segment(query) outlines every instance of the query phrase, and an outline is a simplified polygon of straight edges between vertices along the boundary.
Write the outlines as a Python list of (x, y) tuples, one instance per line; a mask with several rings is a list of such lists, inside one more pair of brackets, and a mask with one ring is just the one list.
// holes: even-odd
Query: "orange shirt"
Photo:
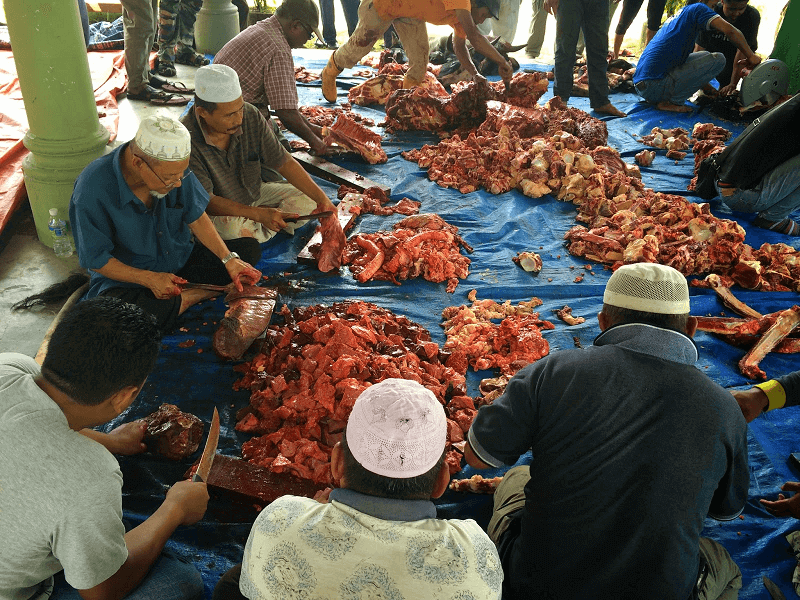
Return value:
[(458, 37), (467, 38), (465, 33), (455, 14), (455, 9), (471, 10), (470, 0), (373, 0), (373, 4), (380, 17), (387, 20), (398, 18), (412, 18), (436, 25), (450, 25)]

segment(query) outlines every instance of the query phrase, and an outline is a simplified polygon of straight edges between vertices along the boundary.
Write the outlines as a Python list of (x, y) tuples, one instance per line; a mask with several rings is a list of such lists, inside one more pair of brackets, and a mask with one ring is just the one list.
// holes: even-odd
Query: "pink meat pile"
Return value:
[(343, 114), (353, 121), (361, 124), (365, 126), (375, 126), (375, 121), (352, 111), (352, 105), (348, 103), (343, 103), (338, 107), (333, 108), (320, 106), (302, 106), (299, 110), (311, 124), (321, 127), (330, 127), (336, 120), (339, 115)]
[(338, 116), (325, 137), (325, 144), (337, 144), (358, 153), (370, 164), (386, 163), (388, 158), (381, 146), (381, 136), (362, 125), (355, 122), (343, 113)]
[(319, 80), (321, 78), (320, 74), (307, 70), (305, 67), (299, 66), (295, 68), (295, 80), (302, 83), (308, 83)]
[[(432, 391), (444, 406), (448, 416), (448, 441), (460, 444), (476, 413), (472, 399), (465, 395), (465, 374), (445, 365), (449, 355), (432, 342), (429, 332), (414, 322), (370, 303), (354, 301), (321, 306), (281, 310), (286, 324), (269, 328), (260, 354), (251, 361), (236, 367), (244, 375), (233, 387), (251, 391), (250, 404), (240, 414), (236, 430), (257, 435), (242, 445), (244, 459), (277, 473), (288, 472), (321, 484), (330, 484), (330, 453), (341, 434), (356, 398), (366, 387), (388, 378), (403, 378), (418, 381)], [(460, 470), (461, 454), (449, 447), (447, 461), (453, 473)]]
[(447, 281), (446, 292), (453, 293), (460, 280), (468, 277), (470, 260), (459, 252), (462, 246), (469, 252), (473, 250), (457, 233), (458, 229), (434, 214), (421, 214), (408, 217), (395, 224), (392, 231), (380, 231), (370, 234), (364, 233), (356, 234), (348, 240), (342, 263), (349, 265), (355, 279), (362, 283), (372, 279), (387, 280), (399, 285), (401, 280), (421, 277), (436, 283)]
[[(598, 165), (591, 153), (596, 153), (620, 170), (627, 170), (635, 175), (637, 171), (625, 165), (615, 150), (598, 144), (606, 138), (605, 124), (595, 118), (596, 126), (584, 120), (585, 126), (568, 116), (554, 124), (540, 113), (538, 120), (517, 115), (519, 111), (539, 112), (531, 109), (519, 109), (498, 103), (490, 108), (486, 121), (464, 139), (456, 134), (434, 146), (425, 144), (422, 149), (404, 152), (402, 156), (428, 169), (428, 178), (443, 187), (454, 187), (464, 194), (483, 188), (496, 195), (516, 188), (525, 195), (536, 198), (549, 194), (557, 195), (561, 199), (573, 199), (584, 179), (596, 171), (608, 172), (602, 165)], [(528, 132), (540, 128), (545, 129), (544, 138), (520, 137), (518, 129)], [(571, 123), (574, 133), (566, 132), (563, 126)], [(579, 135), (585, 136), (590, 143), (583, 142)], [(549, 133), (551, 127), (558, 127), (554, 133)], [(503, 115), (512, 115), (507, 121)]]
[(447, 339), (443, 348), (453, 354), (447, 364), (466, 370), (466, 363), (475, 370), (498, 369), (504, 375), (513, 375), (521, 368), (549, 354), (549, 343), (541, 336), (541, 330), (555, 329), (551, 322), (539, 319), (539, 314), (533, 310), (543, 303), (536, 297), (526, 302), (521, 302), (515, 307), (509, 300), (501, 304), (489, 299), (481, 300), (476, 299), (476, 291), (472, 290), (468, 296), (472, 306), (465, 305), (448, 307), (442, 312), (443, 326)]
[(403, 198), (395, 204), (390, 206), (385, 205), (391, 200), (383, 190), (377, 187), (370, 187), (362, 192), (346, 185), (341, 185), (336, 195), (340, 199), (348, 198), (359, 201), (353, 202), (350, 212), (356, 215), (365, 214), (374, 214), (380, 216), (386, 216), (394, 214), (413, 215), (419, 213), (420, 202), (407, 198)]

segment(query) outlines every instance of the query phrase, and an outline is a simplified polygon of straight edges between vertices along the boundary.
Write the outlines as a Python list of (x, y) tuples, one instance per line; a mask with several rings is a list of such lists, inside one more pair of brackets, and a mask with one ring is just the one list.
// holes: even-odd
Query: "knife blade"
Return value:
[(324, 211), (296, 217), (283, 217), (285, 222), (295, 222), (305, 220), (328, 217), (334, 214), (334, 212), (329, 210), (328, 211)]
[(224, 292), (229, 291), (229, 287), (227, 286), (209, 284), (199, 283), (190, 283), (186, 283), (180, 284), (180, 287), (184, 289), (199, 289)]
[(773, 600), (787, 600), (785, 596), (776, 584), (766, 576), (762, 576), (762, 580), (765, 587), (769, 593)]
[(212, 466), (218, 443), (220, 425), (218, 412), (215, 406), (211, 424), (207, 441), (196, 471), (192, 479), (193, 482), (206, 482)]

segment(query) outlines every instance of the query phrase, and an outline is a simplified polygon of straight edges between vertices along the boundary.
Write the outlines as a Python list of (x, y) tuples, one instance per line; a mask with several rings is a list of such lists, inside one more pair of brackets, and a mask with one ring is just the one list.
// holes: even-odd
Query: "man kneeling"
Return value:
[(503, 575), (495, 548), (483, 530), (473, 520), (438, 520), (432, 499), (443, 495), (449, 481), (449, 469), (443, 460), (447, 431), (444, 409), (429, 390), (414, 381), (389, 378), (365, 390), (355, 402), (341, 441), (335, 445), (331, 459), (332, 474), (339, 487), (330, 493), (330, 504), (295, 496), (283, 496), (261, 512), (255, 522), (245, 548), (243, 564), (229, 571), (217, 586), (213, 599), (284, 599), (302, 589), (304, 597), (437, 598), (500, 598)]

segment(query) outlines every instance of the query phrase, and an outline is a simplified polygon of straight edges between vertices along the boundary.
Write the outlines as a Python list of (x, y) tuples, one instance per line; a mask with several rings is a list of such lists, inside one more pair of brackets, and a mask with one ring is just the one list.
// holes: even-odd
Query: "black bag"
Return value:
[(699, 197), (705, 200), (710, 200), (717, 196), (717, 191), (715, 185), (717, 178), (719, 168), (716, 160), (721, 154), (715, 154), (703, 160), (700, 164), (697, 174), (697, 179), (695, 191)]
[[(709, 157), (707, 169), (711, 172), (715, 163), (718, 167), (716, 179), (741, 189), (751, 189), (757, 185), (765, 175), (779, 165), (800, 153), (800, 93), (753, 121), (722, 153)], [(698, 175), (698, 194), (700, 194), (700, 169)], [(708, 185), (704, 180), (704, 190)]]

